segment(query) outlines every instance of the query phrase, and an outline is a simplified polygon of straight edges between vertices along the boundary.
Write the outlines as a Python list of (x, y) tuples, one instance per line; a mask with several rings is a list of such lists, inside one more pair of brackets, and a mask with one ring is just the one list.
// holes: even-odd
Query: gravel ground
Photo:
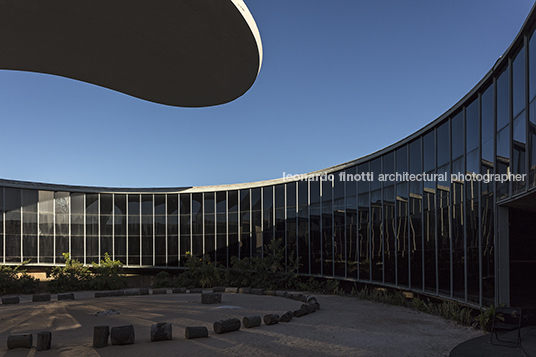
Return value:
[[(0, 305), (0, 355), (9, 356), (188, 356), (410, 356), (447, 356), (455, 346), (482, 333), (411, 309), (338, 296), (315, 295), (320, 303), (320, 310), (289, 322), (269, 326), (264, 324), (258, 327), (218, 335), (213, 332), (213, 323), (222, 319), (233, 318), (274, 313), (281, 315), (287, 311), (299, 309), (301, 302), (281, 297), (230, 293), (223, 293), (221, 304), (209, 305), (201, 304), (200, 294), (173, 294), (94, 298), (94, 292), (75, 293), (76, 301), (57, 300), (54, 294), (50, 302), (31, 302), (31, 296), (20, 296), (21, 304)], [(136, 341), (134, 345), (112, 346), (96, 349), (92, 348), (93, 326), (101, 325), (118, 326), (127, 324), (134, 324)], [(34, 333), (34, 348), (8, 350), (6, 346), (8, 335), (17, 333)], [(150, 342), (150, 325), (160, 322), (172, 323), (173, 337), (172, 341)], [(52, 331), (52, 349), (48, 351), (35, 351), (36, 333), (45, 330)], [(209, 338), (187, 340), (184, 334), (186, 326), (206, 326), (209, 331)], [(116, 314), (97, 314), (108, 310), (116, 310)]]

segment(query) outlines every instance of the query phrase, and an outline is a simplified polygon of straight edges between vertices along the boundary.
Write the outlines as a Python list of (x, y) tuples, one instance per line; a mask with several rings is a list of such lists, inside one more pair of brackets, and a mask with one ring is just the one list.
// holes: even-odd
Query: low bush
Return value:
[(105, 253), (104, 258), (99, 264), (95, 263), (92, 263), (93, 271), (93, 276), (89, 283), (90, 289), (97, 290), (115, 290), (127, 287), (127, 281), (123, 273), (123, 265), (120, 261), (111, 259), (108, 253)]
[(124, 288), (128, 285), (122, 271), (122, 262), (111, 259), (108, 253), (105, 253), (104, 259), (98, 264), (92, 263), (93, 271), (87, 266), (75, 259), (71, 259), (69, 253), (63, 253), (65, 260), (65, 266), (58, 266), (47, 271), (47, 277), (51, 278), (48, 283), (48, 290), (53, 293), (87, 290), (93, 289), (96, 290), (114, 290)]
[(52, 293), (56, 293), (72, 291), (88, 290), (90, 285), (91, 273), (90, 269), (82, 263), (75, 259), (71, 259), (69, 253), (63, 253), (65, 261), (65, 266), (57, 266), (47, 271), (47, 278), (51, 278), (48, 282), (48, 290)]
[(6, 266), (4, 265), (0, 266), (0, 295), (13, 294), (32, 294), (38, 291), (39, 279), (35, 278), (28, 274), (26, 270), (20, 268), (24, 265), (28, 263), (29, 261), (17, 266)]

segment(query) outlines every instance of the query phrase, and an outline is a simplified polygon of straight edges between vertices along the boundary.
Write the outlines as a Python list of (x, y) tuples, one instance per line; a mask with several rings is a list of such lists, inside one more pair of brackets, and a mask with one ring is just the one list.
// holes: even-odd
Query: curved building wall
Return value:
[[(536, 39), (533, 28), (535, 17), (533, 9), (512, 45), (479, 84), (448, 112), (418, 132), (383, 150), (357, 160), (308, 174), (306, 180), (295, 177), (247, 184), (163, 189), (125, 189), (67, 186), (0, 180), (0, 263), (14, 264), (31, 259), (31, 264), (46, 265), (62, 264), (64, 251), (87, 264), (100, 259), (107, 252), (130, 267), (180, 267), (188, 254), (205, 255), (226, 267), (231, 256), (246, 257), (266, 254), (262, 247), (275, 237), (285, 240), (287, 257), (293, 255), (300, 260), (299, 272), (304, 275), (331, 277), (393, 287), (461, 301), (478, 306), (508, 302), (508, 232), (501, 228), (501, 207), (536, 190)], [(487, 175), (524, 175), (522, 180), (500, 181), (500, 177), (470, 178), (466, 174)]]

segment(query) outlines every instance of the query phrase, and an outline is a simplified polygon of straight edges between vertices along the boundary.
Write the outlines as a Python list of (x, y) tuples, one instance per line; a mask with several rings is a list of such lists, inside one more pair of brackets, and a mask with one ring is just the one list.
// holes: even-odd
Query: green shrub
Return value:
[(201, 258), (196, 256), (190, 255), (187, 260), (186, 265), (188, 269), (177, 276), (172, 280), (171, 285), (175, 287), (196, 288), (203, 288), (212, 287), (221, 284), (223, 272), (212, 262), (208, 256), (204, 256)]
[(51, 278), (48, 283), (48, 290), (53, 293), (72, 291), (88, 290), (90, 285), (91, 276), (91, 272), (87, 266), (75, 259), (71, 259), (69, 253), (63, 253), (65, 260), (65, 266), (58, 266), (47, 271), (47, 277)]
[(47, 277), (52, 278), (48, 283), (48, 290), (53, 293), (72, 291), (91, 290), (89, 289), (100, 290), (114, 290), (123, 288), (127, 286), (126, 278), (123, 275), (121, 262), (110, 258), (109, 254), (105, 253), (104, 258), (99, 264), (92, 263), (93, 272), (87, 266), (75, 259), (71, 259), (69, 253), (63, 253), (65, 260), (65, 266), (57, 266), (47, 272)]
[(105, 252), (104, 259), (100, 261), (100, 264), (92, 263), (93, 271), (93, 277), (90, 282), (90, 289), (97, 290), (112, 290), (121, 289), (127, 287), (127, 281), (123, 274), (123, 264), (118, 260), (112, 260), (107, 252), (106, 254)]
[(4, 265), (0, 267), (0, 295), (11, 294), (32, 294), (38, 291), (39, 279), (32, 277), (24, 270), (19, 268), (30, 261), (27, 261), (18, 266), (13, 267)]

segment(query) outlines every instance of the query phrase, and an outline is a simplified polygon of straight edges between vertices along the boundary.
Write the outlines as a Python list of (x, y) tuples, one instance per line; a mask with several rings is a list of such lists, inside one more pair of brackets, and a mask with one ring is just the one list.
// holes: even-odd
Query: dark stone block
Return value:
[(222, 293), (226, 291), (226, 288), (224, 287), (213, 287), (213, 292), (217, 293), (216, 292)]
[(160, 294), (167, 294), (167, 288), (156, 288), (158, 289), (153, 289), (152, 291), (153, 295)]
[(184, 288), (172, 288), (172, 293), (186, 293), (186, 290), (188, 289)]
[(241, 323), (239, 319), (235, 318), (231, 318), (231, 319), (224, 320), (220, 320), (220, 321), (214, 323), (213, 328), (215, 332), (215, 333), (220, 334), (239, 330), (241, 326)]
[(15, 297), (2, 297), (2, 304), (18, 304), (20, 302), (20, 298), (17, 296), (13, 296)]
[(263, 319), (266, 325), (270, 325), (277, 324), (279, 321), (279, 315), (275, 314), (266, 314)]
[(170, 323), (159, 323), (155, 324), (151, 324), (151, 342), (170, 340), (172, 339), (172, 324)]
[(110, 334), (109, 327), (110, 326), (94, 326), (93, 339), (93, 347), (96, 348), (100, 348), (104, 347), (108, 345), (108, 339)]
[(14, 335), (9, 335), (7, 341), (7, 348), (9, 349), (20, 348), (32, 348), (33, 341), (33, 337), (32, 334), (12, 334)]
[(202, 326), (200, 327), (186, 327), (185, 334), (186, 339), (200, 338), (207, 337), (208, 337), (208, 330), (206, 327)]
[(95, 298), (111, 297), (109, 296), (111, 296), (111, 292), (107, 291), (98, 291), (100, 292), (95, 292)]
[(250, 291), (251, 294), (260, 295), (264, 295), (264, 289), (253, 289), (253, 287)]
[(196, 293), (200, 294), (204, 291), (200, 288), (193, 288), (195, 289), (191, 289), (190, 288), (189, 293)]
[(140, 288), (139, 291), (139, 295), (149, 295), (149, 288)]
[(121, 290), (113, 290), (115, 291), (110, 291), (110, 296), (123, 296), (125, 295), (125, 291)]
[(58, 300), (74, 300), (75, 298), (74, 293), (67, 293), (65, 294), (58, 294), (57, 296)]
[(279, 322), (288, 322), (292, 320), (293, 316), (293, 312), (292, 311), (288, 311), (280, 317)]
[(124, 291), (124, 295), (131, 296), (140, 295), (140, 289), (129, 289)]
[(51, 299), (51, 295), (49, 294), (34, 294), (32, 297), (32, 301), (35, 302), (50, 301)]
[(248, 317), (244, 317), (242, 322), (243, 322), (244, 327), (249, 328), (256, 327), (260, 325), (262, 321), (261, 317), (259, 316), (246, 316)]
[(42, 331), (37, 334), (37, 341), (36, 350), (39, 351), (50, 350), (51, 346), (51, 332), (49, 331)]
[(112, 345), (120, 345), (133, 344), (135, 341), (135, 334), (133, 325), (123, 325), (125, 326), (112, 327), (110, 336)]

